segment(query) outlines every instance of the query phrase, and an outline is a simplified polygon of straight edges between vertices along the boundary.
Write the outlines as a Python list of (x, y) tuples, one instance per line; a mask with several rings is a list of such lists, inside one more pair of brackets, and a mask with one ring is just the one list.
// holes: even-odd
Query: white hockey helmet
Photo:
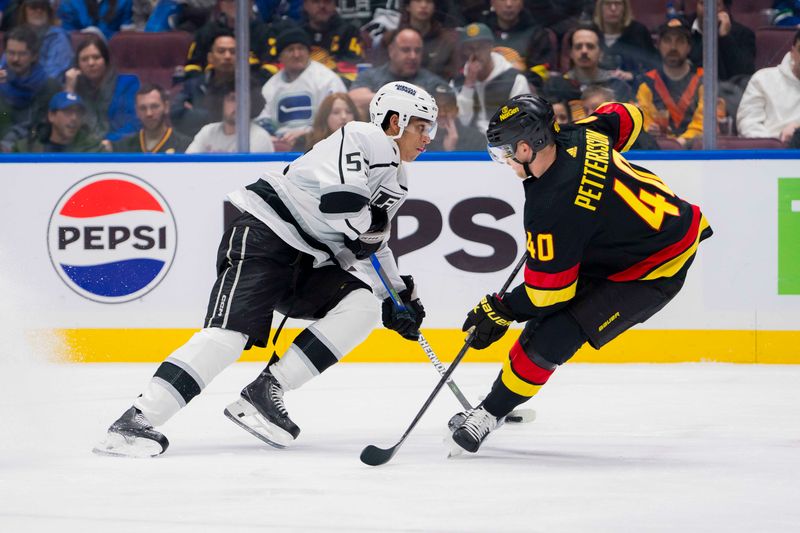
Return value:
[(392, 111), (398, 113), (400, 132), (392, 138), (399, 138), (412, 117), (422, 118), (431, 122), (429, 136), (432, 140), (436, 135), (438, 108), (432, 96), (425, 90), (410, 83), (397, 81), (388, 83), (379, 89), (370, 102), (369, 110), (371, 123), (380, 127), (388, 113)]

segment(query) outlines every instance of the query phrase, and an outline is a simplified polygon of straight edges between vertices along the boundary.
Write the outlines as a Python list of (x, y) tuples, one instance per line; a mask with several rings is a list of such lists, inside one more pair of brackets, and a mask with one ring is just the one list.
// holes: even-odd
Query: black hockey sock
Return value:
[(515, 393), (508, 388), (502, 381), (502, 370), (492, 385), (492, 389), (482, 403), (482, 406), (491, 414), (499, 418), (504, 417), (518, 406), (531, 398), (530, 396), (523, 396)]

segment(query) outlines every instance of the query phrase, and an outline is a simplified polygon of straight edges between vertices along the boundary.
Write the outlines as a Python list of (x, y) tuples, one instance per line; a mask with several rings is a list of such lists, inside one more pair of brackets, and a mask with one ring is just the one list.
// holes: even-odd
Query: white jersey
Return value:
[(290, 82), (286, 81), (284, 71), (281, 71), (266, 82), (262, 89), (262, 94), (265, 100), (266, 104), (257, 120), (276, 136), (281, 136), (288, 131), (299, 129), (311, 129), (314, 113), (319, 107), (323, 99), (333, 92), (347, 92), (343, 82), (332, 70), (311, 59), (308, 66), (297, 78)]
[[(224, 130), (223, 123), (219, 122), (205, 125), (196, 135), (189, 146), (187, 148), (185, 153), (231, 153), (237, 151), (237, 136), (234, 134), (227, 135)], [(251, 123), (249, 141), (251, 153), (261, 153), (274, 152), (274, 146), (269, 135), (263, 128)]]
[[(389, 295), (380, 283), (368, 259), (358, 261), (344, 243), (345, 235), (353, 241), (371, 225), (370, 205), (386, 209), (390, 220), (394, 218), (407, 193), (407, 180), (396, 143), (377, 126), (363, 122), (350, 122), (317, 144), (285, 169), (283, 173), (267, 173), (255, 183), (228, 195), (231, 202), (241, 210), (248, 212), (266, 224), (289, 245), (314, 257), (314, 266), (336, 263), (345, 268), (353, 267), (370, 278), (375, 294), (382, 298)], [(392, 286), (399, 291), (405, 289), (391, 251), (385, 242), (376, 253), (388, 275)]]

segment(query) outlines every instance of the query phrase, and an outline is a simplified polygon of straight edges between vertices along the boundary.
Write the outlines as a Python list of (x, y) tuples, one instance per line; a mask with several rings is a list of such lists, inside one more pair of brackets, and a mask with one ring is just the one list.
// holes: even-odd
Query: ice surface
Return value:
[[(588, 532), (653, 531), (798, 532), (800, 523), (800, 366), (697, 364), (665, 365), (564, 365), (529, 405), (537, 409), (537, 421), (524, 425), (506, 424), (486, 441), (479, 454), (448, 460), (442, 438), (447, 419), (460, 407), (446, 387), (391, 463), (377, 468), (362, 465), (357, 457), (365, 444), (389, 447), (396, 442), (439, 377), (430, 364), (341, 364), (285, 397), (291, 415), (303, 430), (296, 444), (288, 450), (273, 450), (229, 422), (221, 411), (260, 370), (260, 365), (239, 363), (226, 370), (192, 403), (162, 428), (172, 442), (167, 454), (155, 459), (123, 459), (95, 456), (89, 452), (106, 428), (144, 387), (156, 364), (0, 364), (0, 532), (108, 532), (151, 531), (162, 533), (218, 531), (463, 531)], [(469, 399), (485, 393), (500, 365), (466, 363), (453, 374)]]

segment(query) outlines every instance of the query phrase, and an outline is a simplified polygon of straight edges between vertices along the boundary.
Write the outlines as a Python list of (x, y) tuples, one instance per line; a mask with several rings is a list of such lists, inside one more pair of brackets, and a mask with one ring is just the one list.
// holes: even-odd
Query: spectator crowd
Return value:
[[(369, 99), (388, 81), (401, 80), (421, 86), (433, 95), (439, 107), (439, 134), (427, 149), (435, 151), (483, 150), (488, 120), (501, 103), (518, 94), (537, 93), (553, 103), (559, 124), (582, 120), (606, 100), (634, 102), (644, 111), (644, 132), (634, 149), (697, 149), (702, 138), (705, 112), (714, 113), (720, 138), (754, 139), (752, 147), (800, 147), (800, 2), (723, 0), (650, 1), (646, 0), (393, 0), (386, 2), (348, 2), (333, 0), (239, 0), (249, 3), (250, 117), (236, 117), (235, 69), (237, 0), (0, 0), (0, 152), (113, 152), (184, 153), (236, 151), (236, 122), (249, 126), (251, 152), (305, 151), (347, 122), (367, 119)], [(703, 109), (703, 35), (705, 2), (716, 1), (719, 91), (715, 110)]]

